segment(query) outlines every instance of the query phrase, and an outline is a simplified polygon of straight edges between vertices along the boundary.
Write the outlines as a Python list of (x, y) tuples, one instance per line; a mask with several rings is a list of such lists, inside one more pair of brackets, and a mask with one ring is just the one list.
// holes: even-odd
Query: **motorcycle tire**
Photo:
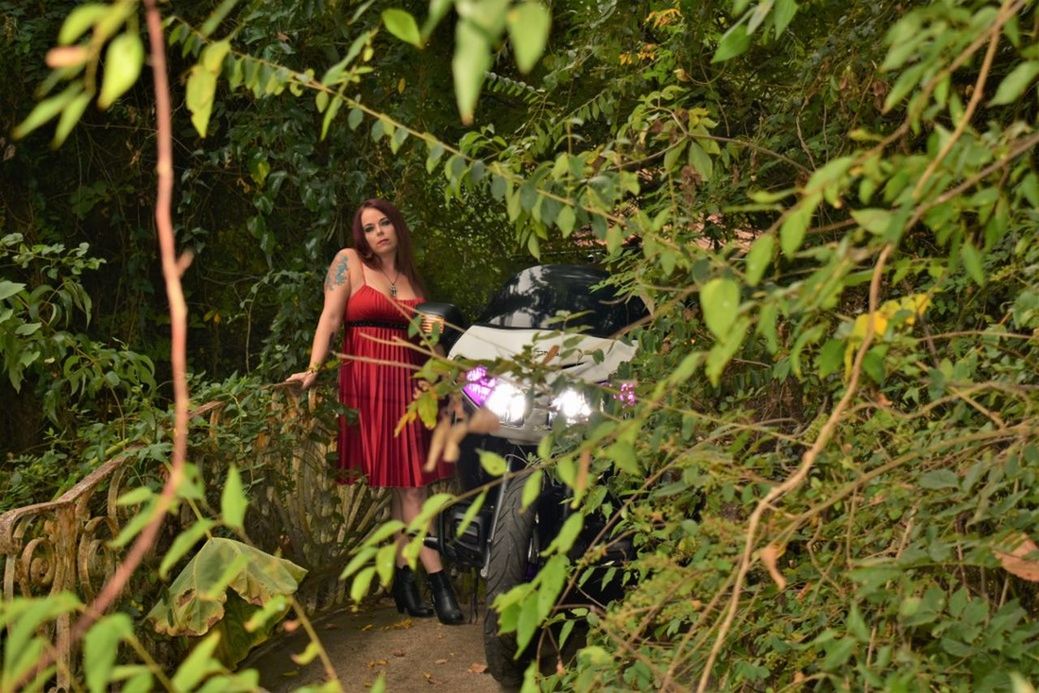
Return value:
[(487, 606), (484, 623), (484, 646), (488, 669), (497, 681), (505, 688), (517, 688), (522, 684), (524, 672), (531, 659), (528, 653), (519, 653), (515, 633), (499, 634), (499, 615), (492, 605), (496, 597), (528, 579), (529, 555), (534, 529), (535, 510), (533, 505), (521, 510), (525, 476), (516, 476), (504, 488), (500, 501), (501, 505), (490, 546), (487, 570)]

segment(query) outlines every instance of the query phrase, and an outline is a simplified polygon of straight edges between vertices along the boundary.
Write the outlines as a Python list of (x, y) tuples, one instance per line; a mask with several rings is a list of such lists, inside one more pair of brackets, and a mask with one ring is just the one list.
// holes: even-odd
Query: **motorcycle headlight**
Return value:
[(573, 388), (565, 388), (552, 400), (551, 409), (553, 417), (560, 416), (569, 424), (585, 421), (590, 417), (593, 411), (593, 404), (585, 393)]
[(521, 424), (527, 415), (530, 405), (530, 401), (526, 393), (513, 385), (503, 381), (498, 381), (489, 394), (484, 404), (487, 408), (499, 418), (503, 424), (510, 425)]

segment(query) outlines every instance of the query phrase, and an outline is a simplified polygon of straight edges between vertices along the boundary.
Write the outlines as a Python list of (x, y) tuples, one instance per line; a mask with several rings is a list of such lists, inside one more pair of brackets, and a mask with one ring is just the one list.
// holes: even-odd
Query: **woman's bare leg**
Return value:
[[(392, 488), (390, 504), (391, 506), (391, 519), (407, 522), (403, 517), (401, 499), (397, 488)], [(396, 539), (397, 549), (396, 566), (400, 568), (407, 564), (402, 554), (403, 548), (408, 543), (408, 537), (403, 531), (397, 533)]]
[[(423, 503), (429, 495), (425, 486), (420, 488), (393, 488), (394, 497), (399, 504), (402, 520), (407, 524), (420, 514)], [(423, 547), (419, 555), (420, 560), (426, 572), (431, 573), (439, 572), (443, 568), (439, 553), (427, 547)], [(402, 539), (398, 537), (398, 561), (400, 561), (400, 553), (407, 538)]]

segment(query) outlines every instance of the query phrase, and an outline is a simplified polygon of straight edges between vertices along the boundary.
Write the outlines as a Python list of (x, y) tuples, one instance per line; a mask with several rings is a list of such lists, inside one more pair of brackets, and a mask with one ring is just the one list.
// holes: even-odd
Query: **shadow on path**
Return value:
[[(482, 620), (457, 626), (444, 626), (434, 618), (413, 619), (399, 614), (390, 602), (383, 600), (372, 609), (353, 613), (348, 610), (341, 610), (321, 617), (314, 625), (346, 691), (367, 691), (381, 672), (385, 674), (386, 690), (390, 692), (435, 690), (498, 693), (501, 689), (486, 669), (482, 637)], [(300, 628), (290, 636), (284, 636), (251, 656), (243, 665), (259, 670), (261, 686), (272, 693), (288, 692), (306, 685), (322, 683), (324, 671), (319, 658), (302, 667), (291, 659), (303, 651), (309, 641)]]

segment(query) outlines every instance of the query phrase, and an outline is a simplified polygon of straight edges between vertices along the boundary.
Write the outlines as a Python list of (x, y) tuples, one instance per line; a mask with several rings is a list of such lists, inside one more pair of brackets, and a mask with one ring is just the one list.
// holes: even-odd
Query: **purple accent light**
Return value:
[(466, 385), (463, 386), (463, 392), (479, 407), (483, 406), (485, 402), (490, 395), (497, 383), (496, 379), (492, 377), (487, 377), (487, 368), (483, 366), (477, 366), (466, 372)]
[(627, 408), (635, 406), (637, 399), (635, 391), (635, 383), (629, 381), (621, 382), (619, 392), (613, 395), (615, 399), (620, 401), (623, 407)]

